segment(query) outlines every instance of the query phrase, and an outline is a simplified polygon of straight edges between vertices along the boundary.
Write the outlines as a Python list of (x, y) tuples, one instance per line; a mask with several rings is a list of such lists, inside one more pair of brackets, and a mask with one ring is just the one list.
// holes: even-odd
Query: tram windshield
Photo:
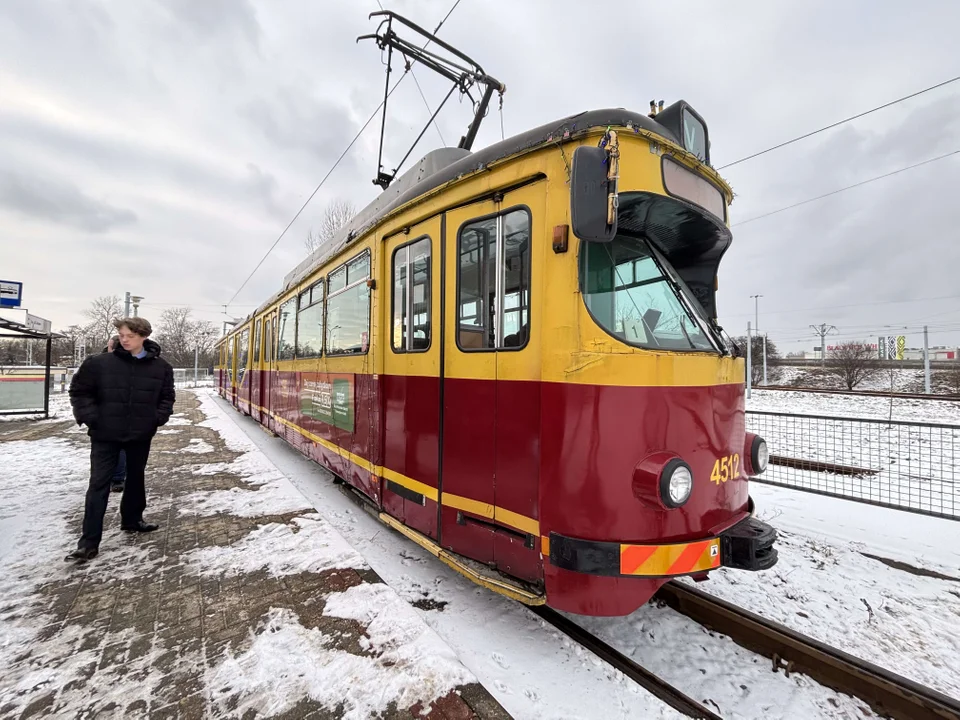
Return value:
[(696, 302), (665, 258), (654, 250), (645, 239), (619, 234), (612, 242), (584, 242), (581, 246), (580, 269), (580, 284), (585, 303), (592, 316), (605, 330), (626, 343), (643, 348), (681, 351), (720, 352), (702, 316), (696, 308)]

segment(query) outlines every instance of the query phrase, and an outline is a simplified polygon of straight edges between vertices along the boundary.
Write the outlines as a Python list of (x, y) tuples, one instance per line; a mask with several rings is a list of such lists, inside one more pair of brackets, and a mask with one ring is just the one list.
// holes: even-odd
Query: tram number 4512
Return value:
[(710, 477), (711, 481), (717, 484), (740, 477), (740, 458), (739, 454), (733, 454), (716, 460)]

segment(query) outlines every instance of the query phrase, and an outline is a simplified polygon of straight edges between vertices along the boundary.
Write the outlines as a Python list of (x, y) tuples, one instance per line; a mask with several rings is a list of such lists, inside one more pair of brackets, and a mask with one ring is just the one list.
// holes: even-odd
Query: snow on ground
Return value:
[(327, 570), (341, 568), (363, 569), (367, 567), (362, 557), (319, 515), (314, 513), (293, 518), (290, 523), (272, 523), (261, 526), (230, 546), (213, 545), (195, 550), (186, 555), (187, 562), (197, 565), (204, 575), (225, 576), (248, 574), (264, 569), (274, 576), (288, 575), (304, 572), (318, 573)]
[[(330, 475), (278, 439), (265, 436), (253, 421), (238, 415), (224, 403), (214, 399), (223, 416), (255, 443), (406, 601), (425, 608), (422, 616), (457, 653), (461, 660), (516, 718), (623, 718), (673, 716), (664, 707), (652, 705), (644, 692), (520, 605), (478, 587), (440, 563), (428, 553), (357, 509), (330, 481)], [(836, 693), (800, 675), (772, 674), (768, 660), (747, 651), (665, 607), (648, 605), (627, 617), (596, 619), (571, 616), (698, 700), (714, 704), (725, 718), (861, 718), (860, 701)], [(740, 573), (768, 588), (770, 603), (783, 588), (771, 575)], [(821, 583), (806, 592), (828, 592), (834, 582), (828, 572), (810, 573), (812, 580)], [(921, 602), (925, 594), (914, 597), (907, 592), (913, 576), (908, 576), (900, 589), (903, 599)], [(803, 556), (796, 547), (784, 548), (788, 564)], [(931, 632), (933, 628), (904, 626), (904, 632)], [(722, 579), (699, 587), (726, 582)]]
[[(927, 517), (768, 486), (754, 485), (751, 491), (757, 503), (759, 517), (779, 528), (780, 562), (769, 572), (756, 574), (721, 570), (699, 588), (841, 649), (960, 699), (960, 522)], [(915, 575), (867, 557), (864, 553), (907, 563), (915, 567), (929, 569), (954, 578), (950, 580)]]
[[(384, 655), (377, 657), (360, 656), (329, 648), (330, 637), (316, 629), (302, 627), (293, 611), (275, 608), (267, 619), (264, 631), (258, 634), (247, 651), (208, 670), (206, 680), (214, 705), (236, 718), (257, 711), (270, 716), (290, 711), (305, 695), (331, 709), (342, 704), (344, 720), (362, 720), (380, 715), (391, 702), (400, 707), (409, 707), (426, 698), (442, 697), (455, 686), (473, 682), (474, 678), (458, 661), (452, 651), (427, 629), (412, 610), (384, 585), (363, 586), (382, 588), (379, 594), (363, 596), (352, 592), (349, 600), (377, 600), (379, 606), (373, 609), (373, 623), (392, 628), (394, 632), (379, 643)], [(233, 697), (237, 688), (241, 689), (240, 701), (236, 706), (219, 702), (220, 697)], [(340, 617), (352, 617), (338, 614), (325, 609), (324, 613)], [(337, 604), (337, 593), (326, 600)], [(341, 600), (336, 606), (345, 607)]]
[[(205, 663), (202, 649), (128, 627), (117, 631), (56, 619), (42, 590), (83, 575), (85, 584), (134, 580), (157, 582), (164, 575), (157, 562), (176, 562), (176, 556), (159, 557), (159, 551), (120, 542), (116, 526), (104, 533), (104, 544), (123, 551), (102, 553), (91, 565), (75, 568), (62, 560), (76, 540), (66, 521), (80, 513), (89, 470), (88, 449), (62, 437), (0, 443), (0, 526), (2, 571), (0, 575), (0, 668), (0, 707), (19, 712), (30, 699), (54, 692), (50, 709), (59, 716), (82, 717), (93, 708), (115, 714), (137, 702), (145, 708), (171, 692), (170, 677), (196, 675), (205, 678), (207, 711), (217, 716), (236, 716), (248, 709), (262, 717), (265, 696), (271, 697), (274, 713), (291, 708), (306, 696), (325, 703), (332, 710), (343, 702), (344, 718), (364, 718), (384, 713), (392, 701), (402, 708), (419, 701), (425, 705), (475, 678), (430, 628), (386, 585), (374, 591), (327, 595), (333, 604), (327, 613), (334, 617), (362, 616), (370, 625), (366, 655), (359, 656), (335, 647), (336, 638), (302, 626), (293, 611), (274, 609), (266, 619), (266, 633), (249, 639), (239, 655), (226, 651), (212, 663)], [(363, 558), (316, 513), (258, 527), (231, 547), (205, 547), (188, 555), (207, 574), (223, 576), (264, 569), (276, 575), (336, 567), (367, 568)], [(244, 439), (243, 456), (225, 465), (231, 473), (242, 467), (251, 471), (249, 496), (278, 500), (261, 506), (272, 516), (310, 507), (234, 425), (234, 446)], [(125, 647), (135, 640), (146, 641), (147, 649), (128, 661), (102, 666), (107, 647)], [(170, 506), (170, 500), (151, 497), (151, 511)], [(194, 497), (194, 511), (204, 505)], [(239, 696), (240, 712), (232, 705)], [(295, 509), (290, 498), (300, 497)]]
[[(808, 366), (781, 366), (775, 370), (768, 366), (768, 380), (770, 385), (788, 385), (829, 389), (846, 389), (845, 385), (839, 376), (829, 374), (819, 367), (807, 365)], [(857, 386), (856, 390), (889, 391), (907, 393), (924, 393), (924, 375), (922, 369), (893, 368), (883, 370), (861, 381)], [(931, 370), (932, 389), (937, 390), (938, 370)], [(780, 375), (774, 375), (778, 370)]]
[(195, 475), (213, 475), (221, 473), (230, 473), (240, 476), (250, 488), (235, 487), (211, 492), (193, 493), (178, 499), (178, 510), (203, 516), (221, 513), (242, 517), (257, 517), (269, 514), (283, 514), (312, 509), (310, 505), (273, 464), (244, 436), (238, 433), (235, 423), (219, 421), (222, 411), (211, 399), (207, 393), (198, 393), (202, 411), (206, 418), (200, 425), (215, 429), (228, 447), (241, 454), (231, 462), (206, 463), (194, 466), (192, 470)]
[(194, 438), (189, 441), (189, 442), (187, 447), (181, 449), (180, 452), (202, 454), (210, 453), (215, 451), (214, 447), (202, 439)]
[(779, 390), (753, 390), (746, 404), (747, 411), (763, 411), (839, 417), (851, 417), (898, 421), (955, 424), (960, 425), (960, 401), (894, 398)]
[[(77, 447), (63, 438), (47, 438), (39, 440), (0, 443), (0, 538), (0, 627), (0, 667), (5, 668), (0, 685), (0, 707), (22, 692), (60, 687), (88, 676), (103, 650), (91, 642), (91, 633), (100, 634), (100, 630), (68, 625), (58, 629), (55, 641), (41, 639), (54, 619), (47, 609), (48, 600), (37, 593), (39, 587), (65, 582), (63, 556), (75, 545), (76, 537), (68, 528), (67, 519), (81, 508), (89, 472), (89, 455), (86, 447)], [(120, 678), (107, 673), (98, 691), (103, 706), (113, 701), (124, 703), (151, 699), (155, 683), (148, 681), (120, 686)], [(130, 547), (123, 557), (115, 558), (110, 568), (111, 575), (120, 579), (142, 576), (151, 561), (149, 550)], [(123, 670), (132, 677), (149, 678), (149, 665), (168, 649), (159, 643)], [(13, 672), (8, 670), (29, 650), (32, 663)], [(120, 532), (115, 529), (104, 532), (104, 543), (117, 544)], [(63, 706), (64, 714), (77, 715), (80, 707)], [(113, 635), (111, 641), (123, 642), (123, 635)]]
[(960, 621), (960, 582), (914, 576), (860, 555), (853, 546), (840, 546), (785, 532), (780, 541), (781, 560), (777, 568), (762, 578), (721, 570), (706, 591), (865, 659), (869, 659), (886, 668), (955, 697), (960, 697)]
[[(708, 582), (681, 581), (954, 697), (960, 698), (960, 555), (960, 522), (934, 518), (755, 483), (751, 489), (760, 518), (779, 528), (779, 563), (768, 572), (752, 573), (722, 569), (712, 574)], [(689, 691), (717, 697), (723, 692), (712, 685), (730, 681), (729, 694), (736, 694), (735, 684), (753, 685), (745, 680), (753, 672), (748, 653), (737, 666), (736, 680), (726, 680), (723, 673), (707, 671), (701, 684), (693, 685), (683, 668), (707, 668), (724, 654), (721, 639), (707, 634), (695, 642), (675, 646), (662, 638), (690, 632), (672, 611), (646, 606), (625, 619), (573, 619), (653, 671)], [(742, 688), (743, 697), (729, 717), (771, 717), (768, 696)], [(953, 576), (954, 581), (919, 576), (866, 557), (865, 553)], [(784, 717), (815, 717), (825, 710), (820, 703), (814, 708), (806, 704), (807, 693), (789, 696), (790, 710)], [(762, 665), (758, 671), (769, 673), (769, 665)]]

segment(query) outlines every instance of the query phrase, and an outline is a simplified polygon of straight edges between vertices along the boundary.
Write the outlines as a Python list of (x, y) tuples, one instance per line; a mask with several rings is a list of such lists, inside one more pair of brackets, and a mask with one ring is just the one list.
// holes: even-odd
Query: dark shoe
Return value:
[(111, 492), (114, 493), (122, 493), (124, 489), (124, 485), (122, 484), (113, 484), (111, 487)]
[(136, 524), (128, 525), (121, 524), (121, 530), (128, 532), (151, 532), (157, 530), (159, 526), (156, 524), (147, 523), (140, 519)]
[(73, 561), (79, 563), (85, 562), (94, 558), (98, 555), (98, 548), (78, 548), (64, 558), (68, 562)]

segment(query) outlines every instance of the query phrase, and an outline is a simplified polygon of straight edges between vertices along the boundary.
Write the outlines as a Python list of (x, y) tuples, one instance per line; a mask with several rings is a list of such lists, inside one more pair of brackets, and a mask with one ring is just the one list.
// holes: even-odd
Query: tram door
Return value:
[(384, 372), (380, 380), (384, 412), (384, 430), (382, 504), (386, 510), (409, 526), (432, 538), (437, 539), (438, 512), (435, 503), (438, 499), (440, 407), (440, 297), (441, 219), (434, 217), (385, 240), (382, 287), (390, 289), (383, 304)]
[(271, 314), (263, 318), (263, 328), (262, 337), (263, 341), (261, 373), (260, 396), (257, 402), (261, 406), (260, 419), (263, 424), (268, 424), (270, 407), (270, 390), (272, 375), (273, 353), (273, 315)]
[(531, 317), (539, 290), (533, 284), (543, 271), (536, 266), (543, 256), (536, 247), (548, 242), (543, 227), (543, 184), (537, 183), (488, 201), (453, 210), (446, 214), (445, 255), (442, 495), (442, 546), (468, 555), (518, 577), (533, 579), (540, 577), (538, 505), (540, 409), (540, 361), (538, 312)]
[(261, 397), (263, 385), (262, 356), (262, 337), (263, 323), (262, 318), (258, 318), (254, 321), (253, 330), (252, 359), (251, 380), (251, 416), (259, 422), (261, 419)]

